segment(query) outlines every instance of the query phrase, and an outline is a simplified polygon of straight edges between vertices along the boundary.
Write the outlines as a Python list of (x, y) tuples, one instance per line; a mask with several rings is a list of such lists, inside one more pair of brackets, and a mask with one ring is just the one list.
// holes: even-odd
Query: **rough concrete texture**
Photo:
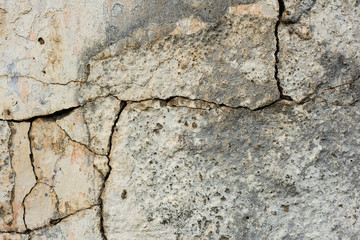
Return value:
[(360, 102), (360, 30), (360, 1), (290, 0), (96, 0), (59, 1), (21, 0), (0, 2), (0, 240), (75, 239), (97, 240), (138, 239), (360, 239), (359, 210)]
[(110, 164), (112, 169), (103, 194), (105, 230), (109, 239), (305, 239), (340, 239), (346, 236), (355, 240), (360, 226), (357, 220), (359, 169), (357, 159), (359, 152), (359, 105), (343, 108), (321, 104), (308, 104), (299, 106), (283, 101), (260, 111), (253, 112), (245, 109), (234, 110), (222, 107), (207, 109), (200, 107), (178, 107), (175, 99), (171, 102), (150, 101), (128, 105), (122, 113), (115, 129)]
[(173, 96), (181, 96), (193, 99), (200, 99), (234, 107), (242, 106), (254, 109), (270, 104), (279, 98), (275, 74), (275, 58), (276, 42), (274, 33), (278, 13), (276, 3), (268, 12), (254, 11), (249, 14), (238, 9), (231, 8), (232, 14), (224, 16), (220, 21), (203, 28), (194, 33), (189, 35), (175, 32), (181, 30), (174, 30), (173, 35), (150, 45), (123, 51), (119, 56), (108, 59), (90, 62), (90, 74), (87, 83), (99, 86), (97, 95), (102, 94), (112, 94), (121, 99), (132, 100), (139, 100), (155, 98), (166, 99)]
[(339, 1), (313, 0), (299, 1), (291, 0), (285, 1), (285, 10), (283, 14), (283, 18), (279, 27), (279, 77), (283, 94), (291, 97), (294, 101), (299, 102), (307, 101), (310, 98), (321, 98), (329, 102), (348, 105), (359, 99), (360, 55), (360, 34), (359, 30), (360, 20), (360, 16), (359, 1), (354, 0), (350, 1)]

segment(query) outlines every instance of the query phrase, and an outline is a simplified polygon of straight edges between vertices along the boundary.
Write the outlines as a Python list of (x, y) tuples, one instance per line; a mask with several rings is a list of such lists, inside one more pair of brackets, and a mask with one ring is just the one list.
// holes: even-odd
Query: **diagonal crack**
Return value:
[(95, 204), (90, 206), (89, 207), (80, 209), (63, 217), (59, 218), (55, 220), (50, 221), (49, 223), (43, 226), (30, 230), (27, 231), (29, 232), (25, 232), (29, 234), (34, 232), (37, 231), (41, 230), (54, 226), (58, 224), (64, 220), (70, 217), (79, 213), (93, 208), (99, 206), (99, 204)]

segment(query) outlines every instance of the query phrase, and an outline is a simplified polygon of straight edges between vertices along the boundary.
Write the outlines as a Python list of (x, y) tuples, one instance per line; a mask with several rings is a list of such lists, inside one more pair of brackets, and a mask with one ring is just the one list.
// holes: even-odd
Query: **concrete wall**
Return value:
[(359, 239), (360, 147), (360, 1), (294, 0), (63, 0), (54, 1), (21, 0), (0, 2), (0, 240), (77, 239), (95, 240), (156, 239)]

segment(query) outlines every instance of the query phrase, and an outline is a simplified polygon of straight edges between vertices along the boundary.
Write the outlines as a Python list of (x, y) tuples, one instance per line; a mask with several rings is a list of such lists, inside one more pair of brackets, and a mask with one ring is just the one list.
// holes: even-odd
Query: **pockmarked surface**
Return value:
[(356, 238), (359, 226), (357, 219), (359, 167), (358, 159), (359, 149), (359, 105), (343, 108), (321, 104), (297, 106), (285, 101), (256, 112), (243, 109), (234, 110), (222, 107), (213, 108), (205, 103), (191, 106), (191, 102), (175, 99), (168, 103), (153, 101), (131, 104), (125, 108), (115, 128), (110, 163), (112, 169), (103, 194), (105, 227), (108, 239), (143, 239), (149, 238), (178, 239), (208, 238), (221, 239), (281, 239), (285, 238), (304, 239), (318, 238), (335, 239), (343, 237)]
[(359, 181), (360, 121), (359, 21), (360, 1), (290, 0), (165, 0), (159, 1), (137, 0), (90, 0), (46, 2), (38, 0), (0, 1), (0, 240), (59, 239), (63, 240), (174, 239), (218, 239), (222, 240), (265, 239), (359, 239)]

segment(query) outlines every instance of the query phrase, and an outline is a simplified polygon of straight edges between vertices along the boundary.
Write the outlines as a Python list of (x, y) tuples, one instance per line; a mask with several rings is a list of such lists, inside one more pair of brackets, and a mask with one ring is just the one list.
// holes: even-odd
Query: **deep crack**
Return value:
[(37, 183), (38, 181), (38, 176), (36, 174), (34, 163), (34, 158), (32, 150), (32, 146), (31, 135), (30, 137), (33, 122), (30, 122), (30, 124), (28, 132), (29, 148), (30, 152), (29, 156), (32, 168), (33, 168), (33, 172), (36, 180)]
[(104, 221), (103, 202), (102, 196), (105, 189), (105, 186), (106, 182), (110, 175), (112, 168), (110, 164), (110, 158), (109, 156), (111, 152), (112, 146), (113, 135), (115, 131), (116, 126), (119, 120), (121, 114), (125, 107), (126, 107), (127, 103), (126, 101), (121, 101), (120, 104), (120, 108), (117, 116), (112, 127), (110, 136), (109, 137), (109, 150), (107, 156), (108, 162), (107, 164), (109, 168), (109, 170), (106, 175), (105, 177), (104, 175), (103, 185), (99, 196), (100, 212), (100, 229), (101, 235), (103, 240), (107, 240), (107, 238), (105, 232)]
[(285, 5), (283, 0), (278, 0), (279, 8), (278, 21), (276, 22), (275, 29), (276, 46), (275, 55), (275, 78), (277, 82), (277, 86), (280, 94), (280, 98), (292, 101), (294, 100), (289, 96), (284, 94), (283, 92), (283, 88), (281, 87), (280, 80), (278, 75), (279, 71), (279, 59), (280, 43), (278, 33), (279, 35), (279, 26), (281, 22), (282, 16), (285, 10)]

